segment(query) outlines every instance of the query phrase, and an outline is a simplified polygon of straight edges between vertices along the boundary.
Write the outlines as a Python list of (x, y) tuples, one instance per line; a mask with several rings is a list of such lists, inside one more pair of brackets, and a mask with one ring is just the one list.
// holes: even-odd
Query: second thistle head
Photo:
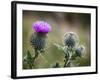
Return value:
[(65, 46), (67, 46), (71, 48), (76, 47), (76, 46), (79, 42), (79, 39), (77, 34), (73, 32), (68, 32), (70, 33), (66, 33), (64, 36), (64, 40), (63, 41)]
[(37, 50), (43, 50), (45, 48), (46, 44), (46, 40), (48, 32), (52, 31), (51, 30), (51, 26), (46, 22), (42, 21), (38, 21), (32, 24), (32, 30), (33, 28), (35, 32), (33, 33), (31, 37), (31, 41), (30, 41), (32, 46)]

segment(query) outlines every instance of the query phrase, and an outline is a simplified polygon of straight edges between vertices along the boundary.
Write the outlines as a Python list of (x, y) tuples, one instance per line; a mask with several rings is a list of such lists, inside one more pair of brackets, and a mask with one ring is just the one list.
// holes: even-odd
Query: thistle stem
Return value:
[(35, 48), (35, 54), (34, 59), (36, 59), (37, 58), (39, 53), (38, 52)]
[(64, 67), (66, 67), (67, 61), (67, 59), (65, 59)]
[(70, 62), (71, 64), (71, 60), (69, 59), (66, 64), (66, 67), (70, 67), (71, 66)]
[[(66, 54), (65, 59), (64, 67), (70, 67), (71, 60), (71, 56), (72, 55), (68, 56)], [(67, 57), (68, 57), (68, 58), (67, 59)]]

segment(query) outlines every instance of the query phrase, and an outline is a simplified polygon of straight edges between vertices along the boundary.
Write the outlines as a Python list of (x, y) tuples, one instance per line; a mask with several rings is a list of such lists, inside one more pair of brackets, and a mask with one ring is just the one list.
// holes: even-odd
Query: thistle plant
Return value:
[(54, 45), (58, 47), (58, 49), (62, 50), (65, 56), (64, 59), (64, 63), (63, 67), (70, 67), (72, 64), (73, 60), (74, 60), (78, 57), (80, 57), (81, 58), (83, 53), (85, 52), (85, 47), (83, 45), (79, 44), (79, 38), (77, 34), (73, 32), (68, 32), (70, 33), (65, 33), (63, 40), (63, 46), (61, 46), (57, 44)]
[[(26, 60), (29, 62), (30, 62), (29, 65), (31, 69), (34, 65), (35, 60), (37, 59), (40, 53), (42, 53), (45, 52), (45, 48), (47, 43), (47, 35), (51, 31), (51, 26), (46, 22), (45, 21), (38, 21), (32, 24), (32, 28), (35, 31), (33, 32), (30, 40), (31, 45), (33, 48), (35, 52), (35, 56), (33, 58), (31, 54), (29, 54), (29, 52), (26, 54), (29, 55), (29, 56), (27, 56)], [(31, 56), (29, 57), (29, 56)], [(29, 61), (30, 60), (30, 61)]]

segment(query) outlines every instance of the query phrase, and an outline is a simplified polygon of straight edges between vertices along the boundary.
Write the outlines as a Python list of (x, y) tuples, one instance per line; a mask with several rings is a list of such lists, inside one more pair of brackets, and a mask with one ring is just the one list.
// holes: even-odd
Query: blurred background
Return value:
[[(64, 53), (58, 50), (58, 49), (55, 45), (54, 47), (54, 43), (56, 43), (60, 45), (63, 45), (63, 37), (66, 32), (74, 32), (78, 34), (80, 40), (80, 44), (83, 44), (84, 45), (86, 49), (86, 53), (85, 53), (83, 58), (79, 58), (75, 60), (76, 63), (80, 63), (79, 64), (80, 67), (89, 66), (91, 65), (91, 58), (90, 41), (91, 37), (90, 39), (91, 33), (90, 35), (91, 29), (90, 24), (91, 16), (90, 14), (80, 13), (76, 13), (54, 12), (37, 11), (29, 11), (24, 10), (23, 13), (23, 57), (25, 56), (28, 50), (29, 50), (32, 56), (34, 56), (34, 50), (31, 45), (30, 42), (30, 38), (32, 34), (35, 31), (32, 28), (32, 23), (37, 22), (35, 21), (40, 21), (40, 20), (48, 22), (51, 26), (52, 27), (52, 31), (49, 33), (48, 34), (48, 45), (47, 45), (45, 53), (40, 54), (38, 58), (36, 59), (35, 63), (35, 67), (34, 67), (35, 69), (42, 68), (50, 68), (54, 65), (55, 65), (56, 62), (59, 62), (61, 67), (62, 65), (63, 67), (64, 61)], [(24, 64), (24, 61), (23, 63), (23, 69), (27, 69), (27, 65)]]

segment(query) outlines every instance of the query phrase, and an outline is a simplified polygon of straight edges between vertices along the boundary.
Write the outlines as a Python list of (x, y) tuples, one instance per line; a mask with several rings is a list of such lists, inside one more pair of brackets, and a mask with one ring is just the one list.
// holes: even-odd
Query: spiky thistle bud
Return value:
[(78, 47), (75, 52), (77, 56), (81, 57), (82, 55), (85, 51), (85, 47), (82, 45)]
[(79, 39), (76, 33), (70, 32), (68, 34), (67, 32), (64, 36), (64, 45), (70, 47), (70, 48), (77, 47), (75, 46), (79, 43)]
[(42, 34), (34, 32), (31, 37), (31, 41), (30, 41), (32, 46), (37, 50), (41, 50), (45, 48), (46, 44), (46, 38), (47, 36), (41, 33)]

